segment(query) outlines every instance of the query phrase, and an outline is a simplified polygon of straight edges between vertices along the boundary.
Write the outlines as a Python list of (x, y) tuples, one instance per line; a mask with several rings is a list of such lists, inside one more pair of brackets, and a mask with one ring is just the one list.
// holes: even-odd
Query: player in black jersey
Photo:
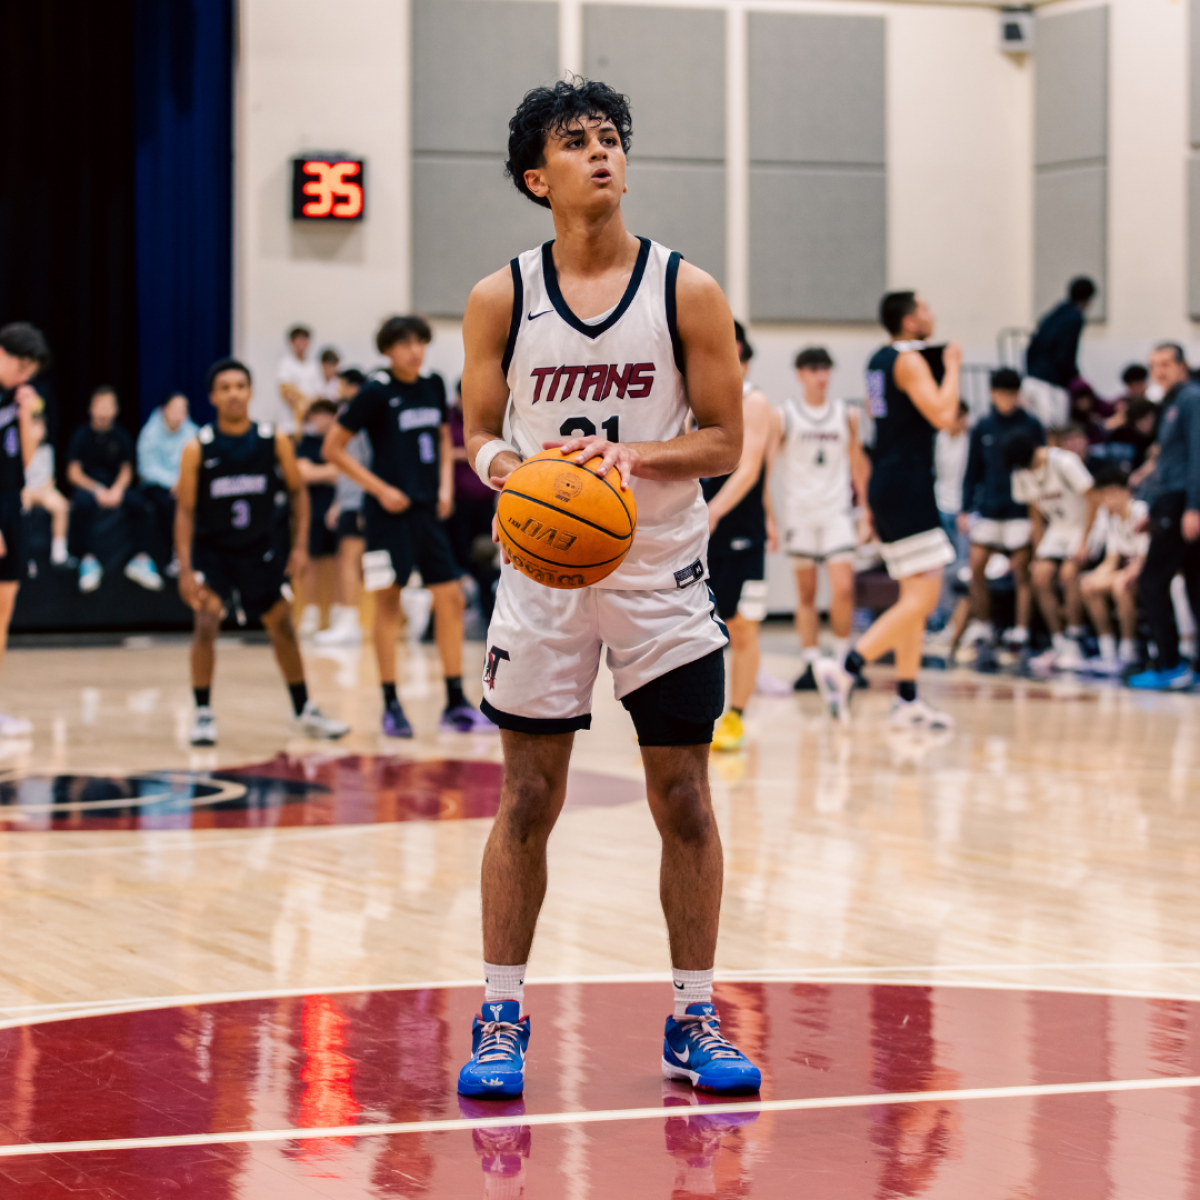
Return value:
[[(248, 415), (252, 391), (250, 370), (234, 359), (215, 362), (208, 374), (209, 395), (218, 418), (184, 448), (181, 465), (175, 527), (180, 596), (195, 612), (191, 667), (196, 713), (190, 736), (191, 745), (208, 746), (216, 744), (216, 723), (210, 700), (215, 661), (215, 644), (222, 618), (232, 610), (241, 622), (258, 616), (269, 635), (303, 735), (334, 740), (350, 732), (346, 724), (324, 715), (308, 697), (302, 660), (291, 618), (287, 574), (299, 575), (305, 567), (309, 517), (308, 498), (290, 439), (269, 425), (253, 423)], [(277, 510), (290, 502), (291, 510), (291, 556), (282, 552), (276, 536)]]
[[(413, 316), (389, 318), (375, 338), (379, 352), (389, 359), (390, 368), (373, 373), (327, 435), (323, 449), (325, 459), (364, 489), (363, 511), (367, 549), (363, 557), (364, 588), (375, 593), (374, 639), (384, 703), (383, 728), (384, 736), (410, 738), (414, 733), (396, 693), (395, 650), (401, 591), (415, 567), (433, 596), (435, 633), (445, 678), (446, 704), (438, 729), (455, 732), (494, 732), (496, 727), (465, 698), (462, 688), (463, 594), (459, 581), (461, 573), (443, 523), (453, 507), (453, 449), (448, 421), (445, 385), (440, 375), (422, 375), (425, 349), (433, 335), (424, 319)], [(371, 469), (357, 462), (345, 449), (355, 433), (365, 430), (372, 448)]]
[(765, 555), (774, 533), (766, 487), (770, 454), (777, 424), (767, 397), (745, 379), (753, 353), (740, 322), (735, 321), (735, 332), (743, 375), (743, 447), (738, 466), (728, 475), (700, 481), (709, 509), (710, 532), (708, 550), (709, 584), (715, 598), (718, 614), (728, 627), (731, 651), (730, 706), (714, 733), (713, 749), (727, 752), (740, 750), (744, 739), (743, 712), (754, 690), (760, 661), (759, 626), (766, 614)]
[[(49, 360), (48, 346), (40, 331), (27, 323), (12, 323), (0, 329), (0, 659), (6, 648), (8, 631), (24, 566), (22, 547), (22, 491), (25, 480), (24, 471), (37, 445), (32, 427), (39, 398), (29, 382)], [(29, 736), (33, 726), (26, 720), (0, 714), (0, 738)]]
[(938, 354), (925, 347), (934, 330), (934, 316), (926, 303), (911, 291), (886, 294), (880, 305), (880, 318), (892, 341), (873, 355), (867, 369), (867, 405), (876, 427), (868, 496), (869, 510), (889, 574), (900, 583), (900, 599), (876, 620), (841, 663), (823, 659), (814, 670), (821, 693), (835, 716), (848, 720), (848, 704), (854, 680), (864, 664), (894, 650), (897, 675), (897, 696), (888, 721), (900, 728), (949, 729), (953, 721), (917, 698), (916, 674), (919, 668), (926, 620), (938, 604), (944, 567), (954, 560), (955, 554), (941, 523), (934, 490), (934, 443), (937, 431), (953, 424), (958, 411), (961, 350), (951, 343)]

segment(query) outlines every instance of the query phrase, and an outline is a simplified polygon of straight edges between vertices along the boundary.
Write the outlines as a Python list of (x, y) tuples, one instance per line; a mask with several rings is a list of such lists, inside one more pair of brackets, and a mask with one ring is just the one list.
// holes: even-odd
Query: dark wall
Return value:
[(0, 174), (0, 322), (30, 320), (46, 331), (56, 360), (49, 377), (38, 383), (64, 432), (83, 419), (91, 389), (102, 382), (115, 385), (122, 399), (122, 419), (136, 430), (138, 413), (133, 188), (134, 0), (107, 0), (102, 4), (80, 4), (72, 0), (39, 0), (0, 5), (0, 111), (4, 117), (5, 165)]
[(89, 392), (102, 382), (118, 389), (124, 423), (133, 431), (169, 389), (185, 390), (199, 419), (209, 415), (203, 375), (211, 361), (230, 352), (231, 339), (233, 0), (111, 0), (85, 5), (75, 0), (38, 0), (0, 5), (0, 112), (4, 115), (5, 164), (0, 173), (0, 322), (29, 319), (47, 332), (56, 363), (38, 385), (51, 403), (52, 434), (60, 447), (68, 431), (85, 419)]

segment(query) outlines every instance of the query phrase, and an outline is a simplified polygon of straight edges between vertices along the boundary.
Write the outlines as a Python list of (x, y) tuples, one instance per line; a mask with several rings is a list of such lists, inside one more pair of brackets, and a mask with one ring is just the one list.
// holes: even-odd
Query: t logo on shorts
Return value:
[(493, 646), (488, 650), (484, 674), (484, 682), (490, 690), (494, 690), (497, 671), (499, 662), (503, 660), (510, 660), (510, 655), (506, 650)]

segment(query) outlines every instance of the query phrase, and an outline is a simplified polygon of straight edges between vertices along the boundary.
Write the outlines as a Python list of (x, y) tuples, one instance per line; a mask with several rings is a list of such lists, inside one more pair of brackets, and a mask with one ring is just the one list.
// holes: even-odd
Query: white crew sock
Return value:
[(1008, 632), (1006, 640), (1013, 644), (1026, 645), (1029, 640), (1029, 635), (1027, 627), (1023, 626), (1012, 626)]
[(1069, 625), (1066, 630), (1066, 634), (1068, 638), (1078, 641), (1084, 637), (1086, 633), (1086, 628), (1081, 625)]
[(505, 1000), (517, 1000), (523, 1006), (526, 964), (512, 965), (498, 965), (484, 962), (485, 980), (485, 1002), (497, 1002)]
[(819, 646), (814, 646), (802, 647), (802, 654), (803, 660), (807, 665), (811, 665), (817, 662), (821, 656), (821, 651)]
[(1068, 646), (1069, 640), (1065, 633), (1057, 633), (1052, 635), (1052, 645), (1054, 650), (1059, 653), (1065, 652)]
[(675, 999), (674, 1015), (676, 1019), (684, 1018), (688, 1005), (702, 1003), (711, 1003), (712, 999), (714, 970), (700, 971), (689, 971), (672, 968), (672, 976)]
[(56, 565), (60, 565), (66, 563), (68, 558), (67, 539), (64, 537), (56, 537), (52, 539), (50, 561)]
[(1111, 634), (1106, 635), (1101, 634), (1098, 639), (1099, 649), (1101, 657), (1107, 660), (1115, 659), (1117, 652), (1116, 638)]
[(839, 663), (844, 663), (847, 654), (851, 648), (851, 638), (847, 637), (833, 637), (834, 656), (834, 660)]
[(1134, 639), (1126, 638), (1122, 638), (1119, 645), (1119, 657), (1122, 662), (1127, 663), (1134, 663), (1137, 659), (1137, 645)]

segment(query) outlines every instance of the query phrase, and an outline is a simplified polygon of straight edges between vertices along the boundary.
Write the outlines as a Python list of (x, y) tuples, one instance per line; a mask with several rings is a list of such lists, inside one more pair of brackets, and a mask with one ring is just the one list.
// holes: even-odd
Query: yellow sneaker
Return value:
[(742, 717), (737, 713), (731, 710), (723, 715), (714, 735), (712, 746), (714, 750), (721, 752), (734, 752), (741, 749), (744, 739), (744, 729)]

